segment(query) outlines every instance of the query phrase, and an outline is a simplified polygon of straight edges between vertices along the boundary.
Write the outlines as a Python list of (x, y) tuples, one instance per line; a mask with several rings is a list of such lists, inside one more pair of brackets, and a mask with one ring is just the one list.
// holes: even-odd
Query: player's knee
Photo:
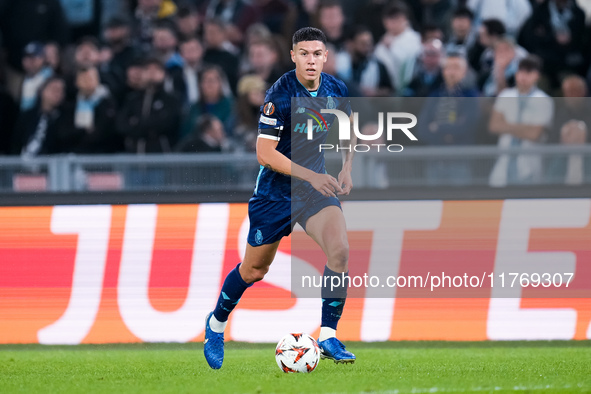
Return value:
[(257, 282), (263, 280), (265, 276), (269, 269), (268, 267), (260, 268), (255, 267), (251, 267), (245, 272), (245, 276), (243, 279), (248, 283), (252, 283)]
[(328, 256), (331, 261), (331, 265), (337, 269), (342, 272), (346, 271), (348, 267), (349, 251), (349, 245), (346, 243), (341, 243), (341, 244), (334, 246), (331, 251), (329, 256)]
[(253, 269), (251, 278), (253, 283), (256, 282), (263, 280), (265, 276), (268, 271), (268, 268), (263, 268), (265, 269), (260, 268), (258, 269)]

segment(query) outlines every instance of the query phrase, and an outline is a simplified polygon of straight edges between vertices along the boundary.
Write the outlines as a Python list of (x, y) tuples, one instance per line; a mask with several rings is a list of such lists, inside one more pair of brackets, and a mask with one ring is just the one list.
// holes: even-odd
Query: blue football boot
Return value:
[(318, 344), (321, 350), (321, 359), (330, 359), (337, 363), (354, 363), (356, 359), (355, 355), (345, 349), (345, 345), (336, 338), (332, 337), (323, 341), (319, 341)]
[(205, 323), (205, 330), (204, 353), (206, 359), (209, 365), (213, 369), (220, 369), (222, 366), (224, 355), (224, 334), (215, 332), (210, 328), (209, 321), (213, 314), (213, 311), (207, 315)]

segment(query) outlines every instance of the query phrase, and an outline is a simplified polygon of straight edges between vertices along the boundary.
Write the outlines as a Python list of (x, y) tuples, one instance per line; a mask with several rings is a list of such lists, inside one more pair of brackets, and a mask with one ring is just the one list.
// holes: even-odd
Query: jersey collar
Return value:
[[(297, 81), (300, 85), (306, 92), (310, 97), (313, 97), (308, 89), (301, 83), (297, 77), (294, 70), (294, 76)], [(322, 72), (320, 75), (320, 80), (319, 85), (316, 91), (317, 93), (317, 97), (320, 90), (320, 89), (322, 86), (323, 79), (322, 76)]]

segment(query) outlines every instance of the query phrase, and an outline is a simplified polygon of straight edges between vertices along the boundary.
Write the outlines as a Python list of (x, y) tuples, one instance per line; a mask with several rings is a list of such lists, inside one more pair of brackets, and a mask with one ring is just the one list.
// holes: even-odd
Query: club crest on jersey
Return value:
[(269, 102), (265, 104), (263, 108), (263, 113), (267, 116), (268, 116), (272, 115), (275, 111), (275, 105), (271, 102)]
[(256, 243), (260, 245), (263, 241), (263, 237), (262, 233), (260, 229), (258, 229), (256, 233), (255, 238)]
[(336, 104), (334, 99), (330, 96), (327, 99), (327, 109), (334, 109), (336, 108)]

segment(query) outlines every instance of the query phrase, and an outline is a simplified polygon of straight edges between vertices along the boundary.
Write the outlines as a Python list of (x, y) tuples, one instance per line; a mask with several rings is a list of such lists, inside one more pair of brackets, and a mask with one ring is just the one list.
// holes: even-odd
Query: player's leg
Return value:
[(255, 247), (247, 243), (245, 255), (243, 262), (239, 264), (226, 276), (214, 311), (209, 314), (206, 319), (206, 328), (204, 348), (205, 357), (211, 368), (218, 369), (222, 366), (224, 355), (224, 332), (229, 315), (235, 308), (246, 289), (256, 282), (262, 280), (274, 258), (279, 244), (279, 240), (271, 244), (261, 245)]
[[(329, 285), (322, 288), (322, 316), (321, 331), (318, 343), (322, 350), (324, 357), (332, 359), (336, 362), (354, 362), (355, 356), (346, 350), (344, 346), (336, 337), (336, 329), (344, 308), (347, 294), (349, 250), (345, 219), (339, 206), (329, 205), (308, 219), (305, 225), (306, 231), (323, 250), (327, 258), (327, 262), (323, 276), (323, 283)], [(339, 285), (331, 289), (332, 284)]]
[(263, 279), (275, 257), (279, 245), (279, 241), (272, 244), (257, 246), (255, 247), (247, 244), (244, 260), (240, 267), (240, 273), (245, 282), (252, 283), (259, 281)]
[(232, 270), (225, 279), (214, 311), (206, 319), (206, 335), (204, 349), (206, 359), (212, 368), (217, 369), (222, 366), (224, 354), (224, 337), (223, 333), (226, 326), (229, 315), (236, 306), (243, 294), (254, 282), (262, 280), (274, 258), (281, 238), (289, 234), (291, 230), (290, 202), (277, 202), (253, 197), (249, 202), (248, 212), (250, 221), (250, 228), (248, 233), (246, 250), (243, 262)]
[(221, 292), (216, 307), (213, 312), (212, 327), (216, 332), (222, 332), (225, 328), (229, 315), (238, 303), (246, 289), (256, 282), (262, 280), (267, 272), (275, 256), (280, 241), (274, 243), (255, 247), (247, 244), (243, 262), (237, 265), (227, 276), (222, 287)]
[[(347, 287), (342, 279), (348, 275), (348, 260), (349, 252), (345, 220), (340, 208), (336, 206), (327, 206), (306, 221), (306, 231), (325, 253), (327, 260), (323, 275), (323, 284), (322, 297), (323, 301), (322, 308), (322, 320), (320, 340), (335, 336), (335, 332), (345, 304), (347, 292)], [(332, 284), (339, 284), (332, 289)]]

